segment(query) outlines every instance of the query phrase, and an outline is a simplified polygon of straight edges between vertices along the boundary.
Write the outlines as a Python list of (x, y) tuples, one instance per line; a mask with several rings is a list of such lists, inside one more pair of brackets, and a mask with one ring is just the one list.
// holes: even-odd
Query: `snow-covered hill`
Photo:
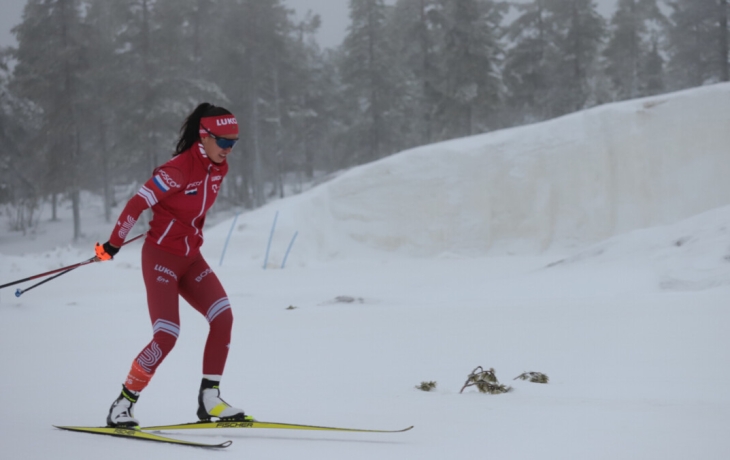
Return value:
[(730, 129), (730, 83), (671, 94), (603, 106), (547, 122), (418, 148), (355, 169), (301, 196), (275, 203), (242, 217), (237, 233), (237, 250), (247, 254), (264, 246), (275, 212), (280, 211), (281, 247), (298, 230), (297, 249), (292, 255), (293, 263), (353, 256), (353, 243), (369, 248), (411, 256), (437, 256), (448, 252), (470, 257), (491, 254), (532, 254), (551, 249), (568, 250), (640, 228), (669, 224), (730, 203)]

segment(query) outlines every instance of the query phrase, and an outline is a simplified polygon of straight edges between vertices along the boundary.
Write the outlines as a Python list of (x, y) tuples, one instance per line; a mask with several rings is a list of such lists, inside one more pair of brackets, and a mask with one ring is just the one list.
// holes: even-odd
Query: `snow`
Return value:
[[(727, 459), (730, 455), (729, 337), (730, 251), (730, 154), (730, 85), (725, 84), (601, 107), (544, 123), (417, 148), (349, 171), (313, 189), (234, 218), (223, 216), (207, 228), (204, 253), (227, 289), (236, 317), (230, 355), (221, 389), (224, 398), (261, 420), (381, 429), (415, 428), (407, 433), (377, 434), (247, 430), (165, 433), (203, 442), (235, 441), (223, 453), (65, 432), (50, 425), (101, 425), (135, 354), (149, 341), (151, 331), (140, 269), (140, 242), (127, 245), (113, 261), (83, 267), (15, 298), (15, 286), (0, 291), (0, 365), (4, 376), (0, 401), (0, 451), (2, 458), (112, 459), (176, 457), (181, 460), (223, 455), (260, 459), (302, 458), (337, 459), (444, 459), (478, 455), (498, 459)], [(103, 222), (99, 199), (86, 195), (83, 217), (85, 238), (71, 245), (70, 214), (64, 206), (61, 222), (51, 223), (45, 208), (36, 234), (24, 236), (0, 230), (0, 284), (89, 259), (94, 241), (105, 241), (111, 225)], [(142, 396), (135, 412), (145, 425), (194, 421), (206, 322), (182, 302), (182, 332), (176, 346)], [(487, 395), (470, 388), (458, 394), (469, 373), (476, 367), (494, 368), (501, 383), (514, 387), (509, 394)], [(525, 371), (544, 372), (551, 380), (545, 385), (512, 379)], [(267, 267), (263, 268), (269, 234), (276, 212), (278, 216)], [(437, 390), (423, 393), (414, 387), (433, 379)], [(283, 270), (283, 258), (295, 232), (297, 236)], [(231, 228), (231, 236), (222, 266), (218, 265)]]

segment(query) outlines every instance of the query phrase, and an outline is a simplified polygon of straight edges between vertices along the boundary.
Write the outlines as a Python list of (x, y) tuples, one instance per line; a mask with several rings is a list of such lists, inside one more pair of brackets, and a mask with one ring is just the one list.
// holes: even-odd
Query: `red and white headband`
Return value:
[(227, 114), (225, 115), (206, 117), (201, 118), (199, 134), (201, 138), (207, 137), (211, 133), (216, 136), (238, 135), (239, 130), (236, 118), (231, 114)]

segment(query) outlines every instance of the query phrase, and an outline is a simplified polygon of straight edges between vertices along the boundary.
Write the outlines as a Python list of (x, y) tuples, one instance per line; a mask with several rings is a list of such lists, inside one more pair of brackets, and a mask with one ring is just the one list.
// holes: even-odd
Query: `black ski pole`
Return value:
[[(2, 285), (0, 289), (24, 282), (39, 278), (41, 277), (58, 273), (58, 274), (40, 282), (26, 289), (17, 289), (15, 293), (16, 297), (20, 297), (23, 293), (49, 281), (67, 273), (81, 266), (96, 262), (97, 260), (95, 256), (91, 258), (73, 265), (64, 267), (47, 272), (39, 274), (26, 278)], [(124, 246), (144, 236), (146, 234), (141, 234), (123, 243)]]
[(35, 279), (45, 276), (60, 272), (61, 271), (73, 269), (86, 264), (92, 263), (95, 261), (95, 257), (94, 257), (76, 264), (70, 266), (64, 267), (47, 272), (39, 274), (26, 278), (11, 282), (0, 286), (0, 289)]
[(23, 289), (18, 288), (15, 293), (15, 297), (20, 297), (23, 293), (28, 291), (45, 283), (63, 275), (79, 267), (81, 265), (77, 265), (53, 276), (42, 281), (30, 287)]

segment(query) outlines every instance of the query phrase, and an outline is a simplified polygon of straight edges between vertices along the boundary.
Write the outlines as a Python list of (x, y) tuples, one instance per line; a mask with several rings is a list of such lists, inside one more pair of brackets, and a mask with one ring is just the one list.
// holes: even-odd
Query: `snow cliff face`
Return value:
[[(351, 239), (361, 243), (366, 247), (418, 257), (446, 254), (480, 255), (512, 253), (527, 254), (597, 242), (635, 229), (672, 223), (699, 213), (730, 203), (730, 84), (721, 84), (672, 94), (606, 105), (546, 122), (417, 148), (351, 170), (334, 180), (286, 202), (274, 204), (259, 211), (272, 214), (274, 205), (291, 223), (284, 233), (301, 230), (297, 244), (314, 250), (309, 256), (332, 258), (351, 250)], [(268, 229), (256, 229), (263, 237), (268, 236)]]

